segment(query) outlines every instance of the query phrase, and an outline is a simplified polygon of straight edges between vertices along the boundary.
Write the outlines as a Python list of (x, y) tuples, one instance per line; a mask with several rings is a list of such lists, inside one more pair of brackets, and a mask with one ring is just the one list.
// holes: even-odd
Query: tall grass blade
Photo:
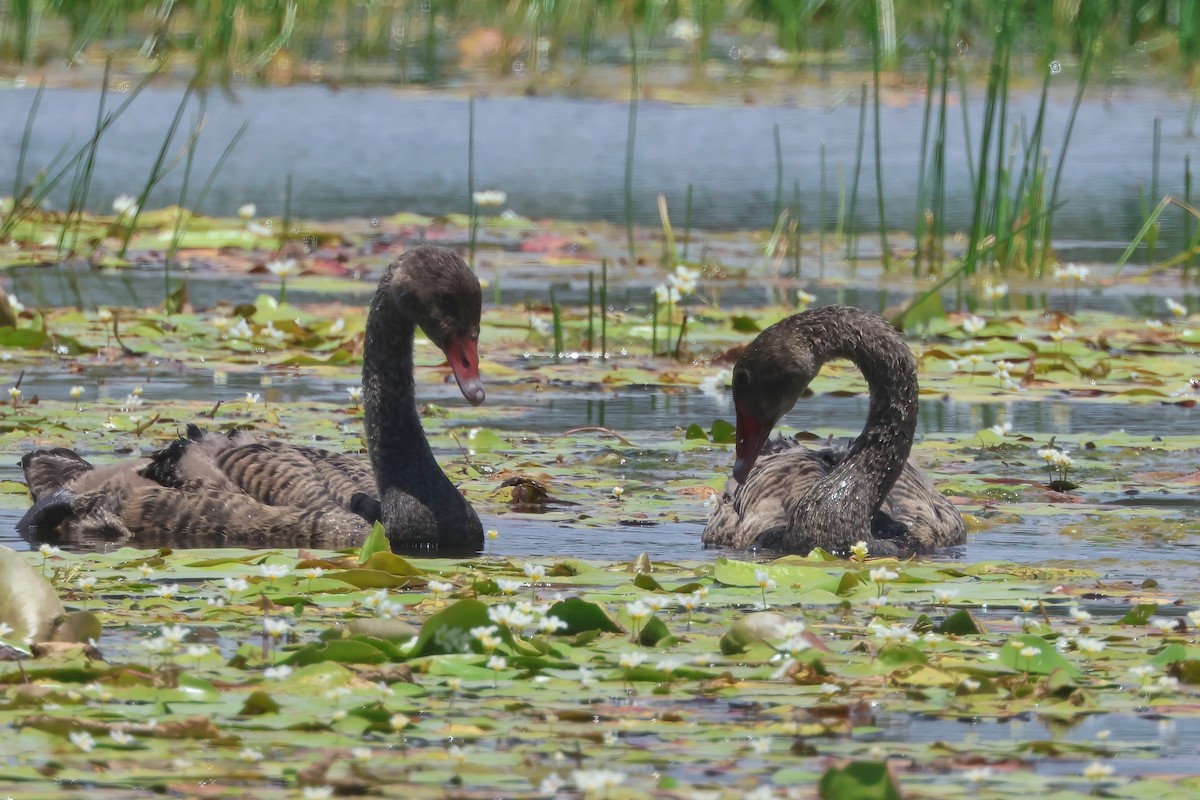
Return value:
[(775, 123), (773, 127), (773, 142), (774, 146), (776, 178), (772, 220), (778, 219), (782, 209), (783, 173), (784, 167), (779, 123)]
[(168, 152), (193, 93), (193, 88), (189, 85), (185, 90), (165, 135), (149, 174), (143, 187), (137, 198), (137, 205), (127, 222), (121, 246), (118, 252), (119, 257), (124, 258), (137, 224), (151, 191), (170, 170), (174, 163), (167, 165), (166, 160)]
[(631, 22), (628, 33), (630, 46), (630, 92), (624, 176), (624, 211), (628, 253), (631, 262), (635, 259), (633, 223), (633, 169), (637, 123), (638, 102), (640, 91), (639, 61), (636, 32)]
[(1114, 265), (1112, 278), (1118, 278), (1121, 271), (1136, 249), (1156, 226), (1161, 215), (1167, 206), (1174, 202), (1170, 196), (1164, 196), (1152, 212), (1147, 216), (1138, 232)]
[(858, 191), (861, 173), (865, 140), (865, 130), (867, 110), (867, 86), (862, 83), (860, 98), (860, 110), (858, 127), (853, 181), (851, 187), (848, 212), (845, 223), (848, 227), (849, 234), (846, 244), (845, 256), (853, 270), (857, 252), (857, 227), (855, 222)]
[(22, 193), (22, 186), (23, 174), (29, 148), (31, 142), (34, 123), (44, 94), (45, 86), (45, 78), (43, 77), (34, 96), (24, 127), (17, 161), (12, 194), (15, 206), (18, 202)]

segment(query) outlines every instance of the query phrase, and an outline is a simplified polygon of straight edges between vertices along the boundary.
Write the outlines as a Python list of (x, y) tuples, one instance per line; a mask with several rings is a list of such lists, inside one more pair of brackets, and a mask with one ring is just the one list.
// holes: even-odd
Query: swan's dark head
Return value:
[(777, 421), (794, 406), (821, 367), (811, 349), (781, 323), (764, 330), (743, 352), (733, 370), (733, 395), (736, 414), (736, 458), (732, 473), (735, 480), (744, 483)]
[(393, 270), (392, 285), (405, 313), (446, 356), (464, 398), (476, 407), (485, 400), (485, 392), (479, 373), (478, 341), (480, 330), (482, 295), (479, 280), (458, 255), (444, 247), (420, 246), (407, 252), (398, 259)]

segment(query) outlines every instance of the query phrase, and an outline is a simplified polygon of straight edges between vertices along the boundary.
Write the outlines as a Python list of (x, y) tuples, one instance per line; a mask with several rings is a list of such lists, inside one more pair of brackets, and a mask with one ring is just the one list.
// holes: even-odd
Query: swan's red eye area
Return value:
[(477, 338), (469, 335), (461, 335), (450, 340), (444, 350), (459, 387), (465, 399), (473, 405), (480, 405), (486, 396), (479, 372)]

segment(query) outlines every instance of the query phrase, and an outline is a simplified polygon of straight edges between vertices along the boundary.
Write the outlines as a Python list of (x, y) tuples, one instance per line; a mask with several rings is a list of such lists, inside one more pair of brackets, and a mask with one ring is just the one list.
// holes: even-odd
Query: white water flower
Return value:
[(532, 623), (533, 619), (531, 615), (522, 611), (516, 606), (508, 604), (491, 606), (488, 610), (488, 616), (491, 621), (502, 627), (506, 627), (510, 629), (520, 629)]
[(291, 624), (285, 619), (278, 617), (266, 617), (263, 622), (264, 630), (271, 638), (275, 639), (280, 638), (290, 630)]
[(1008, 285), (1004, 283), (994, 284), (991, 281), (984, 284), (981, 292), (983, 299), (989, 302), (994, 302), (1008, 295), (1009, 289)]
[(73, 731), (69, 733), (69, 738), (72, 744), (85, 753), (92, 751), (96, 743), (91, 734), (85, 731)]
[(188, 627), (181, 625), (168, 625), (161, 628), (160, 634), (164, 639), (174, 645), (180, 644), (187, 636), (191, 632)]
[(677, 265), (674, 270), (673, 274), (669, 275), (667, 280), (671, 287), (677, 290), (679, 296), (685, 296), (695, 292), (700, 274), (699, 270), (693, 270), (683, 265)]
[(303, 800), (325, 800), (332, 797), (334, 791), (332, 786), (307, 786), (303, 788)]
[(613, 770), (601, 769), (593, 770), (576, 770), (571, 773), (571, 780), (579, 790), (585, 794), (593, 792), (605, 793), (610, 789), (623, 783), (626, 779), (626, 774)]
[(540, 619), (537, 624), (537, 629), (543, 633), (552, 634), (559, 630), (567, 628), (568, 624), (559, 617), (551, 615), (552, 616), (546, 616)]
[(765, 570), (755, 570), (755, 580), (758, 587), (765, 591), (772, 590), (777, 587), (777, 582), (771, 578), (770, 573)]
[(675, 304), (681, 299), (679, 291), (675, 286), (668, 286), (665, 282), (655, 287), (654, 292), (656, 302), (661, 305), (671, 304)]
[(636, 625), (639, 622), (651, 614), (651, 610), (645, 602), (639, 600), (628, 603), (626, 607), (627, 612)]
[(119, 745), (124, 746), (130, 745), (135, 741), (135, 737), (123, 730), (115, 729), (110, 731), (109, 735), (113, 742)]
[(940, 588), (933, 592), (934, 598), (940, 605), (945, 605), (955, 598), (959, 593), (958, 589)]
[(968, 783), (975, 784), (980, 784), (991, 778), (991, 767), (984, 767), (968, 770), (963, 773), (963, 777)]
[(1086, 281), (1087, 277), (1090, 273), (1090, 269), (1086, 267), (1070, 263), (1065, 267), (1058, 265), (1054, 266), (1052, 272), (1053, 279), (1060, 281), (1068, 282), (1073, 281), (1082, 282)]
[(885, 567), (880, 567), (869, 572), (870, 581), (874, 583), (885, 584), (899, 577), (899, 572), (889, 570)]
[(238, 216), (248, 221), (256, 216), (257, 209), (255, 204), (251, 203), (247, 203), (239, 207), (238, 212)]
[(294, 258), (270, 260), (265, 266), (267, 270), (278, 277), (283, 278), (289, 277), (298, 273), (299, 269), (298, 263)]
[(524, 586), (523, 582), (501, 578), (497, 578), (496, 583), (499, 590), (505, 595), (511, 595), (520, 590)]
[(112, 208), (119, 221), (135, 216), (140, 208), (136, 198), (130, 195), (123, 194), (115, 198), (112, 204)]
[(261, 575), (269, 580), (272, 580), (284, 577), (289, 574), (290, 570), (287, 565), (275, 563), (277, 564), (260, 564), (260, 571)]
[(962, 325), (963, 330), (968, 334), (973, 336), (981, 331), (987, 324), (985, 319), (976, 315), (972, 315), (963, 320)]
[(507, 196), (504, 191), (496, 190), (482, 190), (473, 192), (472, 198), (474, 203), (478, 206), (499, 206), (507, 203)]
[(361, 387), (355, 386), (347, 387), (348, 400), (356, 407), (361, 402), (362, 392)]
[(637, 652), (625, 652), (620, 655), (618, 663), (621, 668), (628, 669), (633, 669), (644, 663), (649, 658), (645, 653)]
[(165, 583), (159, 585), (156, 589), (155, 593), (162, 598), (169, 599), (173, 597), (177, 593), (179, 588), (177, 584), (173, 583)]
[(275, 680), (281, 680), (289, 676), (292, 671), (292, 667), (286, 665), (270, 666), (264, 670), (264, 678)]
[(1114, 768), (1111, 766), (1098, 761), (1094, 761), (1087, 766), (1083, 771), (1083, 777), (1088, 780), (1094, 783), (1098, 783), (1105, 780), (1114, 774)]
[(541, 581), (545, 579), (546, 573), (545, 566), (540, 564), (526, 563), (523, 567), (524, 574), (533, 581)]
[(507, 668), (507, 662), (504, 657), (497, 655), (493, 655), (488, 660), (486, 664), (487, 668), (497, 672), (501, 671)]

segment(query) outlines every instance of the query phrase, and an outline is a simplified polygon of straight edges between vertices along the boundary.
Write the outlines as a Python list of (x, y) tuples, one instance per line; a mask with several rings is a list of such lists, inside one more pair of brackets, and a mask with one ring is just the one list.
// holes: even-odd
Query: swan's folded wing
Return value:
[(21, 459), (21, 464), (31, 495), (35, 501), (44, 496), (69, 485), (82, 474), (92, 470), (93, 466), (73, 451), (65, 448), (49, 448), (32, 451), (24, 454)]
[(787, 526), (790, 519), (790, 510), (809, 489), (811, 485), (829, 472), (835, 462), (828, 457), (828, 451), (816, 451), (801, 447), (795, 447), (758, 458), (745, 483), (725, 492), (718, 500), (717, 507), (706, 525), (701, 539), (705, 544), (740, 549), (750, 547), (764, 537)]
[(909, 549), (915, 552), (924, 553), (961, 544), (965, 541), (966, 527), (960, 512), (947, 498), (939, 493), (925, 474), (909, 460), (905, 465), (898, 479), (886, 498), (881, 510), (908, 528), (906, 538)]
[(185, 543), (189, 546), (239, 545), (244, 546), (277, 545), (335, 547), (362, 540), (369, 531), (369, 526), (360, 516), (335, 508), (306, 508), (266, 505), (245, 494), (222, 491), (201, 483), (193, 483), (177, 489), (154, 486), (135, 492), (128, 498), (121, 511), (121, 518), (135, 541), (160, 544)]

